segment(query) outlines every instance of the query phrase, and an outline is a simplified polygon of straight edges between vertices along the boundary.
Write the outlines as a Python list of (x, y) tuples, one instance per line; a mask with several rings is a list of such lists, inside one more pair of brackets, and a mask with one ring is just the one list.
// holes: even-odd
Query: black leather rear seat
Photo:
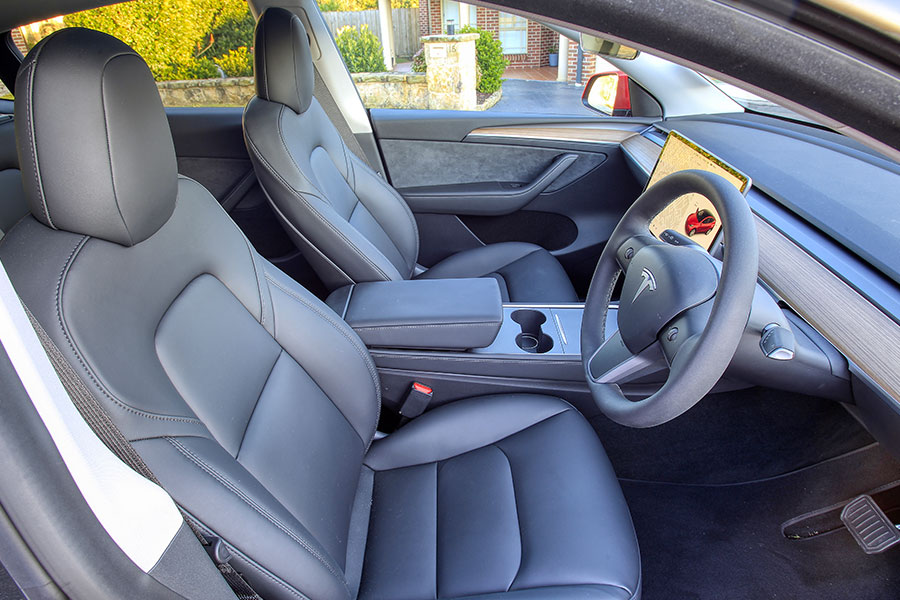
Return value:
[(13, 115), (0, 114), (0, 237), (29, 212), (21, 180), (15, 140)]

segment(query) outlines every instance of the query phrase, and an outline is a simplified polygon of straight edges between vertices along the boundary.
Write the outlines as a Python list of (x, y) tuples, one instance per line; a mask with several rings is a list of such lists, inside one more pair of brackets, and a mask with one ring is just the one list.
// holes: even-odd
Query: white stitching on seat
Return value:
[(346, 581), (336, 568), (330, 564), (320, 553), (305, 540), (301, 538), (286, 525), (247, 495), (238, 487), (176, 439), (171, 437), (166, 437), (172, 446), (188, 459), (248, 505), (313, 556), (347, 587)]
[[(386, 281), (392, 280), (386, 273), (367, 256), (342, 232), (320, 214), (303, 195), (304, 194), (296, 190), (277, 172), (260, 152), (257, 146), (248, 136), (247, 140), (254, 154), (272, 176), (274, 176), (281, 184), (285, 186), (296, 199), (300, 200), (311, 214), (330, 229), (342, 239), (348, 247), (349, 247)], [(279, 134), (282, 144), (285, 144), (279, 128)], [(314, 194), (309, 194), (317, 198), (319, 197)]]
[(69, 348), (87, 376), (98, 390), (107, 398), (121, 408), (136, 415), (150, 419), (204, 425), (199, 419), (188, 417), (180, 417), (156, 414), (133, 407), (111, 394), (95, 375), (81, 355), (68, 331), (63, 315), (61, 299), (65, 276), (80, 251), (91, 238), (83, 235), (73, 249), (64, 265), (57, 282), (56, 297), (56, 306), (58, 323)]
[[(343, 327), (326, 313), (307, 301), (297, 294), (283, 286), (266, 274), (266, 279), (272, 285), (305, 307), (321, 317), (346, 338), (362, 359), (373, 380), (377, 404), (376, 415), (380, 414), (381, 408), (381, 391), (380, 382), (375, 365), (365, 347), (360, 345), (355, 338), (348, 333), (346, 323)], [(365, 445), (364, 453), (368, 451), (378, 426), (376, 421), (368, 441)]]

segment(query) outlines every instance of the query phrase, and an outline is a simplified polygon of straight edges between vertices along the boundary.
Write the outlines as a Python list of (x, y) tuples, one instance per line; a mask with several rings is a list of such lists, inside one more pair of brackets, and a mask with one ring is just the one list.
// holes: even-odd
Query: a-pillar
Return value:
[(379, 22), (385, 67), (388, 71), (392, 71), (395, 65), (394, 42), (392, 19), (392, 11), (391, 0), (378, 0), (378, 4)]
[(477, 101), (476, 88), (477, 77), (475, 43), (479, 36), (475, 33), (451, 35), (436, 35), (423, 37), (427, 68), (426, 73), (430, 109), (461, 110), (475, 110)]

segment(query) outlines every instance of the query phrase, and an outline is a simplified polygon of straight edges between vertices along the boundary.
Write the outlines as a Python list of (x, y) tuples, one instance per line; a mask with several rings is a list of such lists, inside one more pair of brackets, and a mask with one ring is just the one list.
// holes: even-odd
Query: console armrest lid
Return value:
[(493, 278), (471, 278), (370, 282), (346, 286), (334, 291), (326, 301), (358, 334), (367, 346), (387, 348), (424, 348), (458, 350), (488, 346), (493, 342), (503, 322), (502, 301), (498, 284)]

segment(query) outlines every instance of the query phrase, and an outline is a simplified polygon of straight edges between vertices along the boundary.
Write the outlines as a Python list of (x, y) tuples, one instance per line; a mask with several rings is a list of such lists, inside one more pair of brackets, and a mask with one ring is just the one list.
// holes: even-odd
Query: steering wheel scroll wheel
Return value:
[[(758, 276), (758, 242), (755, 220), (743, 195), (721, 176), (702, 170), (686, 170), (669, 175), (645, 191), (628, 210), (611, 235), (596, 266), (585, 305), (581, 336), (581, 349), (587, 379), (594, 401), (609, 418), (623, 425), (640, 428), (657, 426), (683, 414), (711, 390), (732, 360), (748, 320)], [(649, 222), (672, 201), (692, 192), (706, 197), (719, 213), (725, 238), (724, 255), (721, 263), (696, 244), (673, 245), (659, 240), (649, 232)], [(664, 360), (669, 366), (668, 378), (659, 390), (645, 399), (634, 401), (625, 398), (619, 386), (657, 368)], [(607, 338), (605, 327), (610, 299), (621, 272), (625, 275), (618, 311), (619, 329)]]

